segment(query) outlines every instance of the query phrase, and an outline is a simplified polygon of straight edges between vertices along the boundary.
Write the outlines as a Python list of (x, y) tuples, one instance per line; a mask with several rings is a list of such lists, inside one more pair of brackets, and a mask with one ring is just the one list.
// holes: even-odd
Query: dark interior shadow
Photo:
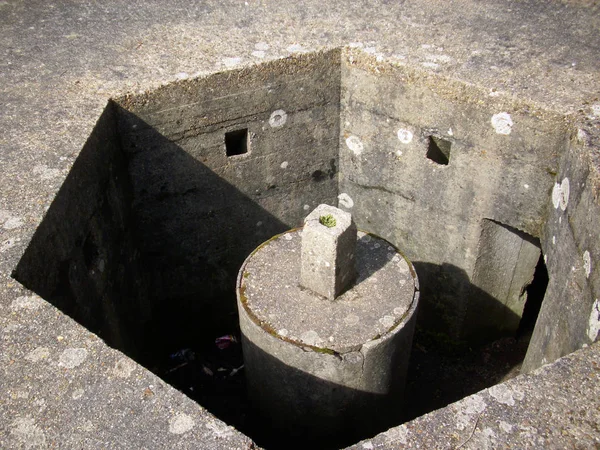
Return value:
[[(256, 395), (262, 397), (251, 408), (245, 425), (254, 430), (253, 438), (259, 446), (272, 450), (317, 448), (323, 450), (339, 449), (375, 435), (401, 423), (402, 401), (402, 392), (392, 392), (386, 395), (362, 391), (321, 379), (284, 363), (246, 339), (244, 343), (244, 354), (250, 355), (255, 365), (263, 368), (259, 380), (270, 379), (277, 380), (263, 387)], [(395, 357), (403, 357), (403, 352), (399, 351)], [(403, 377), (405, 373), (398, 373), (397, 377)], [(264, 404), (269, 405), (267, 409), (260, 407)], [(399, 335), (401, 343), (405, 339)]]
[[(207, 401), (202, 404), (226, 422), (235, 422), (239, 411), (234, 411), (223, 396), (243, 396), (243, 379), (230, 373), (241, 366), (241, 353), (235, 343), (238, 325), (235, 297), (235, 279), (243, 260), (255, 247), (272, 236), (299, 224), (285, 223), (268, 212), (257, 203), (134, 115), (109, 102), (13, 273), (13, 277), (106, 341), (110, 345), (124, 352), (194, 398)], [(128, 130), (118, 129), (125, 120), (131, 129), (144, 130), (144, 138), (153, 144), (137, 150), (124, 148)], [(232, 349), (221, 350), (215, 346), (215, 337), (232, 334)], [(210, 382), (189, 371), (189, 367), (198, 367)]]
[(504, 379), (517, 374), (527, 349), (529, 339), (518, 339), (516, 332), (503, 332), (501, 327), (491, 330), (480, 330), (475, 327), (475, 333), (459, 335), (451, 335), (438, 332), (439, 329), (457, 330), (468, 311), (456, 311), (454, 298), (468, 298), (467, 307), (477, 303), (477, 309), (498, 311), (499, 317), (511, 316), (511, 320), (520, 320), (515, 314), (496, 299), (472, 284), (464, 270), (449, 264), (440, 265), (421, 262), (413, 262), (419, 278), (421, 291), (419, 313), (413, 344), (405, 394), (406, 413), (404, 419), (411, 420), (433, 410), (440, 408), (500, 382)]
[[(237, 312), (235, 300), (235, 281), (240, 267), (250, 252), (260, 244), (273, 236), (300, 224), (275, 217), (259, 205), (260, 191), (253, 199), (219, 176), (211, 169), (129, 111), (116, 106), (119, 120), (121, 142), (128, 159), (128, 171), (132, 182), (133, 198), (133, 226), (136, 230), (136, 244), (141, 256), (144, 272), (148, 277), (148, 291), (146, 303), (152, 308), (152, 319), (146, 326), (145, 337), (153, 344), (148, 348), (154, 355), (159, 348), (166, 355), (204, 341), (233, 332), (237, 329)], [(163, 330), (169, 330), (169, 336), (164, 336)]]

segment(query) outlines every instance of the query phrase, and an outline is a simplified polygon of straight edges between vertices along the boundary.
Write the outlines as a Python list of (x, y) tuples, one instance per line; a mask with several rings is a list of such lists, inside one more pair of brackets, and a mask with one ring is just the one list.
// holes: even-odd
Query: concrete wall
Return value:
[[(277, 233), (301, 224), (305, 215), (319, 203), (334, 203), (337, 195), (339, 92), (339, 50), (293, 58), (170, 85), (144, 95), (119, 99), (119, 127), (123, 148), (128, 156), (140, 249), (150, 281), (148, 302), (159, 310), (156, 329), (176, 329), (181, 343), (193, 341), (203, 334), (229, 331), (236, 321), (234, 280), (244, 259), (254, 248)], [(226, 156), (225, 133), (247, 128), (249, 147), (247, 154)]]
[[(456, 339), (469, 336), (471, 323), (464, 322), (468, 309), (481, 306), (472, 303), (495, 303), (495, 293), (485, 291), (491, 283), (481, 279), (474, 285), (473, 277), (482, 237), (482, 224), (489, 220), (520, 230), (535, 238), (540, 238), (559, 161), (567, 143), (566, 128), (559, 117), (473, 87), (457, 84), (438, 76), (426, 75), (401, 67), (379, 62), (373, 56), (350, 50), (343, 59), (342, 77), (340, 160), (340, 206), (352, 212), (359, 227), (380, 235), (402, 249), (415, 264), (422, 286), (420, 323), (433, 332), (446, 334)], [(452, 144), (448, 164), (438, 164), (427, 157), (431, 135)]]
[(600, 206), (598, 186), (598, 170), (590, 156), (595, 154), (600, 147), (598, 132), (575, 127), (568, 149), (561, 160), (560, 169), (552, 195), (547, 201), (549, 208), (549, 215), (543, 231), (542, 244), (550, 279), (546, 294), (523, 366), (523, 371), (530, 371), (597, 340), (600, 328), (600, 271), (597, 267), (600, 253), (600, 240), (597, 233), (600, 228)]

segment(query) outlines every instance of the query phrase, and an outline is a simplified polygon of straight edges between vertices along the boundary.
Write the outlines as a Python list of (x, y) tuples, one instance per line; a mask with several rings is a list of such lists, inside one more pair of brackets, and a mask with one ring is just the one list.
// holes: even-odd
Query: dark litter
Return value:
[(201, 404), (218, 417), (243, 429), (248, 416), (247, 411), (248, 406), (246, 390), (242, 347), (239, 343), (239, 335), (233, 334), (225, 334), (210, 338), (204, 341), (173, 349), (167, 354), (162, 371), (162, 376), (166, 381), (182, 390), (191, 398)]
[(233, 335), (226, 335), (224, 336), (218, 337), (215, 341), (216, 346), (220, 349), (223, 350), (228, 348), (233, 344), (238, 343), (237, 338)]

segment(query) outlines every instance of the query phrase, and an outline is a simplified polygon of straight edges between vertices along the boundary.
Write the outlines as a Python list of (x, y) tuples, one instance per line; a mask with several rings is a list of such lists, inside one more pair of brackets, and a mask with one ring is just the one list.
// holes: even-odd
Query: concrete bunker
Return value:
[[(463, 343), (479, 347), (500, 336), (511, 337), (518, 328), (523, 309), (509, 307), (495, 336), (482, 336), (473, 314), (481, 305), (507, 304), (493, 288), (499, 280), (482, 276), (507, 258), (505, 240), (492, 238), (507, 231), (515, 245), (539, 241), (538, 257), (513, 257), (514, 292), (526, 290), (540, 258), (548, 257), (548, 290), (524, 365), (529, 371), (596, 338), (589, 337), (587, 321), (595, 299), (589, 279), (597, 278), (596, 264), (580, 262), (575, 271), (557, 255), (557, 247), (575, 254), (585, 247), (592, 262), (596, 243), (574, 239), (558, 221), (571, 197), (589, 205), (591, 198), (579, 180), (568, 194), (564, 177), (585, 181), (587, 173), (578, 158), (581, 146), (563, 117), (505, 96), (491, 96), (484, 90), (376, 58), (357, 49), (338, 49), (298, 56), (167, 85), (147, 93), (111, 99), (15, 270), (15, 279), (198, 401), (217, 416), (270, 446), (278, 443), (262, 423), (254, 423), (245, 398), (239, 346), (233, 344), (226, 355), (214, 347), (215, 337), (238, 334), (235, 289), (236, 274), (251, 250), (273, 236), (300, 225), (307, 212), (323, 202), (351, 212), (358, 227), (370, 231), (402, 249), (413, 263), (420, 279), (421, 303), (407, 387), (408, 402), (416, 402), (404, 420), (445, 404), (502, 379), (502, 372), (484, 382), (468, 380), (450, 394), (422, 400), (432, 384), (423, 385), (423, 371), (436, 367), (430, 357), (446, 349), (451, 353)], [(582, 327), (551, 323), (566, 295), (583, 298), (569, 313)], [(565, 277), (578, 283), (561, 283)]]

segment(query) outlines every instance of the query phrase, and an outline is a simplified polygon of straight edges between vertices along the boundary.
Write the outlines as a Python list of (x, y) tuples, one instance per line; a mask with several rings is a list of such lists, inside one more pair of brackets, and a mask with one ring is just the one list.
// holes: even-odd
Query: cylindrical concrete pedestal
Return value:
[(356, 282), (332, 301), (300, 285), (302, 242), (302, 229), (297, 229), (278, 235), (257, 248), (246, 260), (240, 271), (237, 283), (237, 294), (246, 374), (250, 398), (257, 411), (279, 431), (301, 442), (350, 442), (355, 438), (385, 429), (396, 420), (401, 409), (401, 403), (411, 346), (418, 299), (418, 281), (412, 265), (387, 241), (359, 231), (355, 252)]

